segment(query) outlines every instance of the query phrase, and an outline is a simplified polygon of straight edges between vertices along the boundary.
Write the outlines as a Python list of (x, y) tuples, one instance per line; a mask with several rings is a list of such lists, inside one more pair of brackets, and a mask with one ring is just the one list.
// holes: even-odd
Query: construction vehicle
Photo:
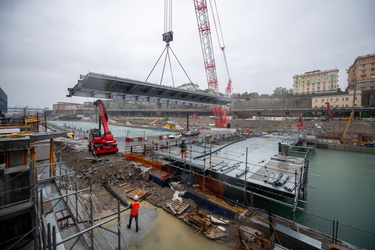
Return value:
[[(118, 150), (116, 141), (113, 135), (109, 130), (108, 125), (108, 117), (106, 111), (105, 106), (102, 100), (98, 100), (93, 103), (99, 110), (99, 129), (91, 129), (89, 135), (89, 144), (88, 146), (90, 151), (92, 151), (94, 155), (109, 153), (117, 152)], [(101, 126), (103, 126), (104, 133), (102, 134)]]
[(307, 129), (306, 126), (303, 125), (303, 115), (304, 114), (300, 113), (300, 119), (299, 117), (300, 125), (296, 126), (298, 127), (298, 130), (306, 130)]
[(326, 104), (328, 111), (328, 118), (327, 116), (326, 120), (331, 121), (332, 121), (333, 117), (333, 113), (329, 102), (324, 103)]

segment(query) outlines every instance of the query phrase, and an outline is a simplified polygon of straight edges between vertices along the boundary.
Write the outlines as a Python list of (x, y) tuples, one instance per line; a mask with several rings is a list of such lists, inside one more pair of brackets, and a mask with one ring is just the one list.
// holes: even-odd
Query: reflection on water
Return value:
[(223, 250), (232, 249), (224, 243), (222, 244), (208, 238), (201, 233), (196, 234), (194, 228), (188, 225), (176, 217), (157, 207), (158, 211), (158, 216), (155, 221), (152, 222), (150, 232), (140, 239), (134, 244), (130, 246), (131, 250), (147, 250), (151, 249), (155, 250), (168, 249), (181, 249), (186, 250), (209, 249)]
[[(147, 136), (154, 136), (172, 134), (170, 133), (172, 132), (167, 129), (161, 128), (158, 130), (146, 129), (129, 127), (116, 125), (109, 125), (109, 129), (114, 136), (117, 137), (126, 137), (129, 133), (130, 137), (143, 137), (145, 136), (144, 132), (147, 131)], [(86, 132), (90, 130), (91, 129), (98, 128), (98, 124), (96, 123), (85, 122), (77, 121), (51, 121), (47, 122), (57, 126), (68, 127), (75, 131), (81, 131)]]

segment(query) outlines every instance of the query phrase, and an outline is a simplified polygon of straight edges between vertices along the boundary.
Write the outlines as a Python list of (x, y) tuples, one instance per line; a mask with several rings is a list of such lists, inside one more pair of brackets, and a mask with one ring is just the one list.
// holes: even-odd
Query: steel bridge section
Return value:
[(176, 104), (194, 106), (219, 105), (226, 105), (235, 102), (236, 100), (232, 98), (210, 94), (201, 91), (187, 90), (135, 80), (91, 72), (86, 75), (81, 75), (76, 85), (72, 88), (68, 88), (69, 93), (66, 97), (76, 96), (97, 98), (110, 99), (117, 99), (131, 101), (136, 101), (156, 103)]

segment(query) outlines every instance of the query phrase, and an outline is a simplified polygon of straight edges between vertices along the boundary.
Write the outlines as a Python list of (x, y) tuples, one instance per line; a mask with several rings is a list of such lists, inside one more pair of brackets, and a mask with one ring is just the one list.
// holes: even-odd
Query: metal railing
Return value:
[(329, 219), (313, 214), (304, 212), (297, 218), (297, 222), (301, 224), (323, 233), (327, 235), (331, 236), (332, 243), (338, 243), (339, 241), (343, 241), (355, 246), (365, 249), (375, 249), (375, 233), (362, 229), (347, 225), (336, 220)]

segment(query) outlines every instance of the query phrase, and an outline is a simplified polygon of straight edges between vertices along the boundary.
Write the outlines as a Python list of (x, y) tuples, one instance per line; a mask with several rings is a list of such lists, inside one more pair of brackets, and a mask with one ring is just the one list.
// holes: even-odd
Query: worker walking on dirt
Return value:
[(181, 157), (183, 160), (187, 151), (187, 146), (184, 139), (183, 141), (182, 139), (182, 141), (179, 146), (181, 155)]
[(129, 218), (129, 224), (127, 226), (129, 230), (131, 228), (132, 220), (134, 217), (135, 219), (136, 227), (136, 231), (137, 233), (139, 229), (138, 226), (138, 213), (140, 206), (140, 202), (138, 200), (138, 195), (135, 195), (134, 197), (134, 201), (130, 204), (129, 209), (131, 209), (130, 215)]

